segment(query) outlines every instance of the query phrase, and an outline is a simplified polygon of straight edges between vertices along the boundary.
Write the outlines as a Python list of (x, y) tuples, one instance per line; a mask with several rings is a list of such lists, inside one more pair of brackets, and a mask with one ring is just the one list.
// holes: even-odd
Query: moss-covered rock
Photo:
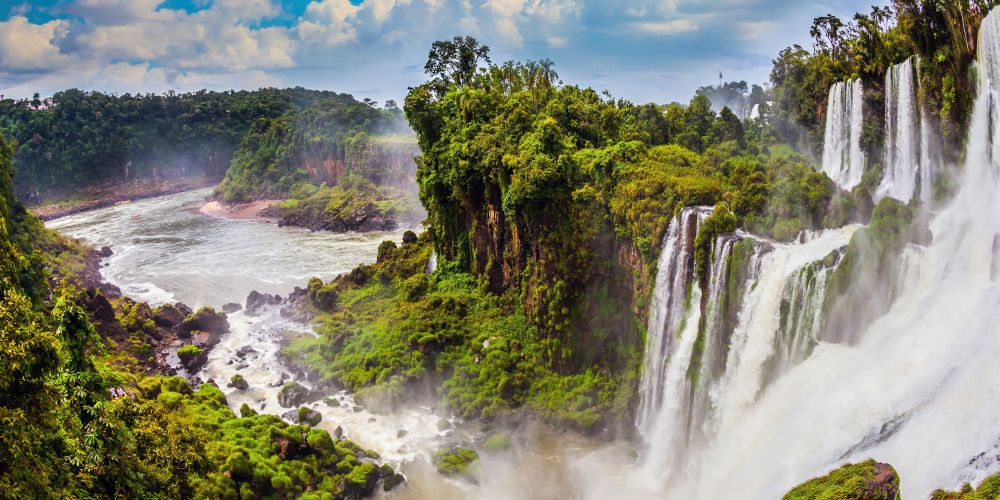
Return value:
[(498, 432), (489, 436), (483, 445), (483, 449), (489, 452), (501, 452), (509, 450), (513, 447), (513, 443), (509, 435), (502, 432)]
[(825, 476), (814, 478), (794, 488), (784, 496), (784, 500), (896, 500), (900, 499), (899, 476), (891, 465), (868, 460), (857, 464), (847, 464), (831, 472)]
[(478, 453), (473, 449), (461, 447), (456, 447), (448, 449), (440, 450), (433, 455), (433, 462), (438, 472), (447, 475), (471, 475), (474, 471), (474, 465), (478, 461), (479, 457)]

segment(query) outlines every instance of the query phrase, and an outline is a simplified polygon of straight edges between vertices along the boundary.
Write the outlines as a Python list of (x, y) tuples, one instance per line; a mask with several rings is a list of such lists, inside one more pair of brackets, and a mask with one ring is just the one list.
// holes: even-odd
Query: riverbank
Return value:
[(259, 220), (276, 221), (280, 218), (268, 214), (274, 211), (268, 211), (283, 200), (272, 199), (270, 200), (260, 200), (248, 203), (236, 204), (229, 205), (219, 201), (210, 201), (204, 204), (198, 211), (203, 214), (227, 219), (240, 220)]
[(126, 185), (105, 186), (85, 189), (71, 197), (66, 198), (36, 206), (30, 206), (29, 210), (37, 217), (43, 221), (47, 221), (79, 213), (137, 200), (178, 193), (189, 190), (213, 186), (220, 180), (213, 177), (190, 177), (168, 181), (139, 181)]

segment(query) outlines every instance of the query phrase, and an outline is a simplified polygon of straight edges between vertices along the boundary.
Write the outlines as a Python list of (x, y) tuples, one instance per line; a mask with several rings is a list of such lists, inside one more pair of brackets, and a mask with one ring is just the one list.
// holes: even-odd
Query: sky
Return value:
[(469, 34), (490, 47), (493, 62), (550, 58), (563, 82), (591, 87), (637, 103), (688, 101), (697, 87), (718, 83), (720, 71), (726, 81), (766, 82), (773, 57), (783, 48), (796, 43), (810, 47), (809, 28), (814, 17), (831, 13), (847, 21), (857, 11), (870, 11), (871, 0), (250, 0), (0, 0), (0, 94), (15, 98), (29, 97), (36, 92), (46, 96), (67, 88), (119, 93), (241, 89), (298, 86), (349, 93), (360, 99), (401, 101), (409, 88), (426, 80), (423, 69), (431, 42)]

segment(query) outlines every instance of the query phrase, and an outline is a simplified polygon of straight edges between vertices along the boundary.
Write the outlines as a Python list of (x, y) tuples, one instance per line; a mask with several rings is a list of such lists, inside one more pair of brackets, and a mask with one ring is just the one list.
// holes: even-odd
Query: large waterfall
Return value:
[(935, 141), (935, 128), (929, 115), (917, 101), (917, 71), (919, 67), (919, 59), (914, 57), (887, 69), (885, 80), (885, 171), (875, 195), (880, 198), (888, 196), (907, 202), (915, 195), (924, 200), (930, 199), (934, 174), (940, 162)]
[(861, 134), (863, 122), (863, 87), (860, 78), (847, 82), (837, 82), (831, 86), (827, 103), (822, 167), (824, 172), (842, 188), (849, 190), (860, 182), (864, 171), (865, 158), (861, 148)]
[[(673, 330), (650, 330), (651, 340), (668, 331), (670, 349), (647, 350), (645, 364), (657, 371), (644, 374), (640, 429), (647, 441), (635, 480), (662, 498), (775, 498), (803, 480), (849, 462), (872, 458), (892, 464), (899, 472), (906, 497), (925, 498), (936, 488), (953, 488), (966, 481), (977, 482), (1000, 467), (1000, 386), (1000, 239), (1000, 126), (1000, 54), (1000, 11), (992, 11), (981, 24), (977, 62), (980, 81), (969, 130), (965, 167), (955, 173), (956, 194), (929, 222), (933, 240), (926, 246), (908, 245), (898, 259), (891, 285), (895, 299), (887, 312), (843, 344), (824, 339), (823, 299), (827, 279), (856, 228), (852, 226), (811, 235), (793, 244), (756, 244), (737, 252), (752, 235), (725, 235), (716, 240), (708, 276), (687, 278), (683, 286), (661, 289), (659, 276), (650, 316), (651, 327), (656, 311), (678, 306), (662, 324), (675, 324)], [(897, 119), (893, 158), (921, 158), (921, 119)], [(743, 283), (734, 328), (718, 328), (726, 314), (724, 297), (730, 297), (734, 275)], [(888, 192), (926, 195), (919, 170), (911, 170), (912, 181), (898, 175)], [(911, 62), (890, 70), (899, 103), (905, 102), (905, 83)], [(670, 266), (677, 258), (663, 251), (660, 267)], [(854, 84), (830, 91), (833, 98)]]

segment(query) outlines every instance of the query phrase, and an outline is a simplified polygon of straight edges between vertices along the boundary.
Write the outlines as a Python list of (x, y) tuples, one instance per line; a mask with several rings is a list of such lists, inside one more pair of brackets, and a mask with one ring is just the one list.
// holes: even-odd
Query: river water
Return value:
[[(388, 239), (400, 242), (403, 231), (337, 234), (286, 227), (263, 221), (221, 219), (197, 212), (210, 190), (202, 189), (114, 206), (51, 220), (46, 226), (99, 247), (109, 245), (115, 253), (104, 261), (101, 275), (129, 296), (156, 305), (179, 301), (195, 308), (206, 305), (218, 308), (229, 302), (243, 303), (251, 290), (284, 296), (316, 275), (326, 281), (363, 263), (374, 262), (379, 243)], [(524, 424), (513, 436), (515, 448), (504, 455), (482, 455), (476, 482), (443, 478), (429, 462), (434, 450), (483, 438), (483, 431), (470, 424), (461, 423), (439, 408), (416, 405), (398, 409), (388, 414), (377, 414), (359, 406), (349, 394), (341, 392), (308, 406), (324, 415), (319, 427), (332, 432), (339, 426), (346, 437), (378, 453), (407, 476), (407, 484), (387, 496), (397, 499), (536, 498), (554, 499), (581, 496), (587, 481), (580, 478), (596, 464), (603, 464), (609, 456), (616, 463), (629, 463), (626, 447), (604, 446), (575, 434), (559, 432), (540, 424)], [(289, 336), (314, 334), (310, 326), (282, 319), (276, 307), (252, 316), (240, 311), (229, 315), (231, 330), (211, 352), (208, 363), (198, 375), (205, 380), (213, 378), (224, 391), (234, 412), (245, 402), (258, 411), (280, 415), (289, 410), (276, 403), (280, 382), (295, 379), (278, 358), (280, 347)], [(246, 392), (225, 387), (233, 375), (241, 374), (251, 386)], [(438, 422), (445, 417), (455, 425), (440, 432)], [(240, 359), (236, 353), (247, 345), (255, 351)]]

